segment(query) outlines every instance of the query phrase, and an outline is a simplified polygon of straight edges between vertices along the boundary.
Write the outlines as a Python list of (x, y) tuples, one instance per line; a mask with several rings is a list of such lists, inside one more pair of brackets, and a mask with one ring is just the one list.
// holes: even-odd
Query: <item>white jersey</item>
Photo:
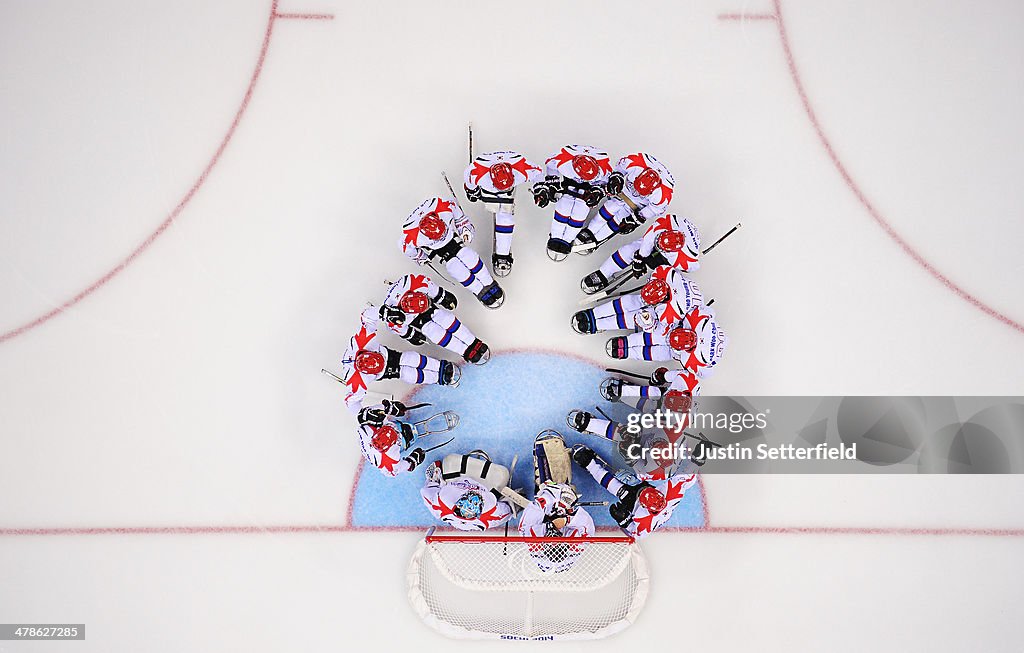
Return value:
[(665, 497), (666, 505), (659, 513), (653, 514), (644, 507), (638, 500), (635, 505), (630, 523), (623, 530), (637, 539), (650, 534), (668, 522), (673, 512), (682, 500), (686, 490), (697, 483), (697, 476), (694, 472), (685, 474), (677, 474), (666, 479), (659, 480), (655, 479), (646, 481)]
[(441, 295), (442, 289), (427, 276), (416, 274), (406, 274), (390, 285), (386, 292), (383, 304), (400, 310), (405, 316), (404, 323), (400, 325), (387, 322), (387, 326), (400, 335), (404, 335), (411, 329), (410, 324), (419, 314), (404, 310), (402, 306), (402, 299), (412, 293), (424, 294), (429, 301), (429, 307), (434, 309), (436, 299)]
[[(398, 244), (405, 255), (420, 264), (426, 261), (430, 253), (447, 245), (457, 236), (465, 242), (472, 241), (473, 227), (471, 222), (460, 209), (456, 202), (436, 197), (424, 201), (408, 216), (403, 225), (403, 235)], [(420, 228), (426, 216), (432, 216), (441, 220), (444, 226), (440, 234), (430, 235)]]
[[(491, 195), (510, 195), (518, 185), (539, 180), (542, 173), (541, 169), (528, 161), (523, 154), (513, 151), (500, 151), (481, 154), (468, 165), (464, 172), (464, 184), (467, 192), (478, 188)], [(512, 176), (508, 179), (502, 174), (507, 169), (499, 164), (508, 164), (507, 172)]]
[(354, 414), (358, 413), (362, 406), (367, 390), (367, 383), (381, 379), (385, 370), (373, 375), (362, 374), (355, 367), (356, 354), (361, 350), (379, 353), (386, 357), (388, 352), (380, 343), (376, 335), (378, 322), (376, 308), (368, 307), (360, 314), (361, 326), (360, 330), (350, 338), (349, 344), (342, 357), (342, 370), (341, 377), (348, 390), (344, 400), (349, 410)]
[(672, 355), (683, 367), (702, 379), (711, 375), (715, 366), (719, 363), (728, 343), (728, 338), (715, 319), (713, 309), (704, 305), (700, 305), (687, 312), (679, 325), (694, 331), (697, 337), (697, 344), (693, 352), (672, 350)]
[[(625, 179), (623, 190), (616, 196), (636, 211), (641, 219), (645, 221), (665, 214), (672, 198), (674, 185), (674, 179), (666, 167), (654, 157), (645, 153), (639, 152), (622, 157), (615, 167), (615, 171), (624, 175)], [(659, 182), (650, 194), (644, 195), (639, 192), (636, 183), (638, 178), (649, 168), (658, 174)]]
[[(552, 487), (542, 487), (529, 505), (524, 508), (518, 528), (522, 535), (536, 537), (559, 537), (584, 538), (593, 535), (595, 527), (592, 517), (580, 507), (561, 529), (557, 529), (545, 519), (552, 514), (559, 500)], [(543, 572), (559, 572), (564, 571), (573, 565), (585, 549), (586, 544), (558, 543), (530, 543), (527, 548), (534, 561)]]
[[(358, 435), (361, 451), (366, 461), (384, 475), (391, 478), (410, 471), (415, 468), (415, 463), (410, 460), (403, 458), (402, 454), (404, 441), (402, 435), (402, 424), (389, 417), (385, 419), (380, 427), (369, 424), (361, 424), (358, 430)], [(386, 427), (394, 428), (400, 435), (391, 446), (384, 450), (379, 450), (373, 446), (373, 439), (377, 432)]]
[(659, 253), (668, 261), (668, 265), (686, 272), (696, 271), (700, 266), (698, 259), (700, 255), (700, 238), (696, 226), (687, 218), (673, 214), (667, 214), (657, 219), (647, 230), (641, 239), (638, 251), (639, 256), (645, 258), (651, 255), (657, 247), (659, 236), (667, 231), (681, 232), (684, 237), (684, 249), (679, 252), (666, 252), (658, 248)]
[[(436, 478), (428, 477), (425, 485), (421, 490), (421, 497), (429, 512), (442, 522), (459, 530), (470, 531), (480, 531), (503, 525), (512, 515), (512, 508), (508, 500), (503, 497), (499, 499), (491, 490), (476, 480), (467, 476), (463, 476), (444, 482), (438, 473)], [(472, 505), (479, 514), (474, 518), (465, 518), (462, 505)]]
[[(587, 184), (593, 186), (603, 186), (607, 181), (612, 171), (612, 166), (608, 153), (586, 145), (573, 144), (562, 147), (557, 153), (550, 156), (545, 163), (545, 174), (549, 177), (559, 176), (580, 184)], [(593, 160), (593, 166), (588, 160), (585, 165), (581, 165), (580, 157), (587, 157)]]

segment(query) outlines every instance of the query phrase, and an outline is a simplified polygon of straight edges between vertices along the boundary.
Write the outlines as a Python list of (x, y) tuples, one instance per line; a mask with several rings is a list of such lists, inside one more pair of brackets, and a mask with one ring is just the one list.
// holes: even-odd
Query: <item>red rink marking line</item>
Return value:
[(105, 285), (130, 265), (156, 241), (178, 217), (207, 180), (235, 133), (245, 112), (248, 108), (265, 62), (276, 20), (298, 18), (313, 20), (332, 20), (334, 15), (324, 14), (281, 14), (277, 12), (278, 0), (272, 0), (264, 36), (254, 68), (244, 95), (227, 130), (209, 161), (193, 184), (178, 203), (150, 235), (113, 268), (91, 284), (61, 304), (30, 321), (0, 335), (0, 345), (34, 329), (67, 311)]
[(774, 14), (765, 13), (759, 14), (725, 13), (718, 16), (719, 20), (771, 20), (775, 22), (790, 75), (806, 114), (830, 160), (847, 186), (869, 215), (898, 246), (908, 256), (936, 280), (960, 298), (992, 318), (1017, 331), (1024, 334), (1024, 325), (985, 303), (947, 277), (917, 251), (896, 230), (867, 197), (857, 182), (852, 178), (825, 132), (812, 106), (796, 64), (782, 12), (781, 0), (772, 0)]

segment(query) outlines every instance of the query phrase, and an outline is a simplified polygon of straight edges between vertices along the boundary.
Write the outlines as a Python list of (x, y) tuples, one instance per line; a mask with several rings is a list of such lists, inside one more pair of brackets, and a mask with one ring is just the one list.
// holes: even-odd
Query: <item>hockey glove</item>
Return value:
[(414, 346), (418, 346), (426, 342), (426, 338), (424, 334), (418, 330), (410, 329), (406, 334), (400, 336), (412, 345)]
[(479, 186), (472, 188), (472, 189), (464, 185), (464, 190), (468, 200), (471, 202), (476, 202), (480, 200), (482, 196), (482, 191)]
[(380, 408), (372, 407), (363, 407), (357, 415), (357, 421), (362, 425), (367, 424), (375, 427), (379, 427), (383, 425), (386, 415)]
[(613, 172), (610, 176), (606, 185), (606, 193), (609, 195), (615, 195), (621, 192), (624, 188), (625, 178), (623, 174), (619, 172)]
[(535, 204), (540, 208), (546, 207), (553, 200), (553, 191), (545, 182), (541, 182), (534, 185), (532, 191)]
[(391, 324), (400, 326), (404, 324), (406, 316), (402, 311), (392, 306), (386, 305), (382, 305), (379, 310), (379, 315), (381, 319)]
[(390, 416), (400, 417), (405, 415), (407, 411), (406, 405), (399, 401), (395, 401), (384, 399), (382, 402), (383, 409), (386, 414)]
[(425, 461), (426, 453), (422, 448), (415, 448), (405, 459), (409, 464), (409, 471), (413, 470)]
[(647, 271), (647, 264), (644, 258), (637, 253), (631, 261), (631, 272), (634, 277), (639, 278), (643, 277)]
[(602, 192), (599, 188), (593, 187), (585, 191), (583, 199), (586, 205), (591, 208), (595, 207), (600, 203), (604, 196)]
[(435, 300), (437, 304), (448, 310), (455, 310), (457, 307), (457, 298), (453, 293), (442, 288)]
[(650, 379), (652, 385), (659, 386), (664, 386), (668, 384), (666, 376), (668, 369), (667, 367), (658, 367), (651, 375)]

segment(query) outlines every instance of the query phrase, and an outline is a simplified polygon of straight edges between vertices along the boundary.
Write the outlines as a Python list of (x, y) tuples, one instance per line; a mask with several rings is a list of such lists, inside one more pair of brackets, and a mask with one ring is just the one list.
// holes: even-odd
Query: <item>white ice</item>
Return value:
[[(31, 645), (0, 641), (0, 651), (333, 651), (359, 648), (496, 651), (500, 647), (449, 643), (414, 621), (401, 583), (417, 533), (15, 535), (17, 528), (341, 525), (358, 456), (337, 387), (318, 372), (334, 365), (365, 301), (380, 298), (382, 279), (413, 270), (394, 245), (402, 217), (466, 164), (465, 125), (473, 120), (479, 149), (517, 148), (539, 159), (564, 142), (591, 142), (615, 153), (648, 149), (673, 169), (678, 184), (673, 209), (694, 219), (709, 241), (742, 219), (743, 228), (707, 258), (697, 276), (731, 337), (730, 352), (706, 391), (727, 394), (1022, 394), (1024, 330), (1024, 263), (1022, 86), (1024, 5), (1013, 2), (784, 2), (788, 41), (809, 101), (844, 168), (876, 210), (940, 273), (1007, 320), (1001, 321), (963, 300), (915, 262), (875, 223), (824, 150), (794, 86), (775, 20), (720, 20), (720, 13), (772, 14), (772, 1), (447, 3), (285, 0), (278, 11), (334, 14), (334, 20), (275, 19), (261, 73), (236, 130), (202, 184), (163, 232), (123, 270), (73, 306), (0, 345), (0, 623), (85, 622), (86, 642)], [(268, 25), (269, 2), (70, 2), (16, 0), (0, 4), (0, 333), (10, 333), (59, 307), (111, 271), (173, 213), (218, 150), (246, 94)], [(654, 592), (638, 625), (588, 649), (789, 650), (1019, 650), (1024, 541), (1022, 537), (723, 533), (662, 534), (643, 542), (655, 574)], [(713, 526), (1022, 529), (1021, 477), (756, 477), (706, 479)], [(463, 298), (463, 318), (496, 348), (541, 347), (603, 360), (602, 339), (582, 339), (568, 329), (580, 279), (597, 257), (553, 265), (542, 252), (549, 215), (523, 199), (506, 306), (492, 314)]]

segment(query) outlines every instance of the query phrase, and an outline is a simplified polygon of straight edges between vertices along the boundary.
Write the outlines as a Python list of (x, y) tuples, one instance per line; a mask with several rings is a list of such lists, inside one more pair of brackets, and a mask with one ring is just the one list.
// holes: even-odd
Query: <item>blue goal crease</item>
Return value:
[[(608, 374), (600, 366), (559, 354), (536, 352), (495, 353), (485, 366), (464, 365), (460, 387), (421, 386), (415, 395), (415, 402), (429, 402), (431, 406), (412, 412), (412, 419), (417, 420), (443, 410), (452, 410), (460, 416), (460, 425), (450, 433), (433, 435), (421, 441), (419, 445), (428, 447), (454, 436), (454, 443), (428, 454), (427, 463), (450, 453), (465, 453), (475, 449), (485, 450), (494, 462), (509, 467), (515, 455), (519, 456), (511, 485), (531, 498), (533, 493), (533, 440), (544, 429), (553, 429), (562, 434), (568, 447), (581, 442), (594, 449), (609, 462), (620, 461), (611, 442), (604, 438), (575, 432), (566, 426), (566, 414), (575, 408), (592, 412), (597, 405), (614, 419), (624, 419), (629, 410), (625, 405), (608, 403), (599, 395), (599, 384)], [(413, 472), (394, 478), (386, 477), (364, 464), (354, 491), (350, 527), (428, 527), (439, 525), (422, 504), (419, 493), (424, 481), (425, 464)], [(697, 528), (705, 526), (701, 485), (696, 485), (688, 491), (666, 526), (681, 528)], [(573, 481), (585, 501), (613, 501), (613, 497), (585, 472), (573, 465)], [(606, 506), (586, 506), (598, 527), (615, 527)], [(346, 435), (345, 446), (356, 446), (354, 431)]]

